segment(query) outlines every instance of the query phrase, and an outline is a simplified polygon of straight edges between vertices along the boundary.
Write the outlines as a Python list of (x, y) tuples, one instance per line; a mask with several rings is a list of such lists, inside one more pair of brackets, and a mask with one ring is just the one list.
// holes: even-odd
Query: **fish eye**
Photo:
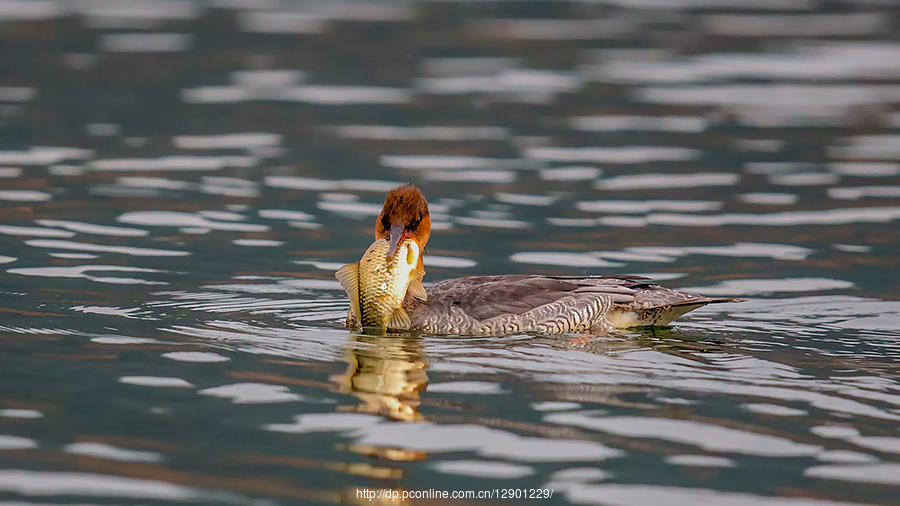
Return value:
[(413, 241), (411, 240), (406, 243), (406, 259), (407, 265), (414, 266), (418, 259), (418, 245)]

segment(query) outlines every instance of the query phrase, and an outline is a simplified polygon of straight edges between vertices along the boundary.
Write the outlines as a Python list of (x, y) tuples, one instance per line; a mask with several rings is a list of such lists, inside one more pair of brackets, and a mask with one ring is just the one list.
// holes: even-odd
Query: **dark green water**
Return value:
[[(46, 1), (0, 3), (0, 504), (443, 504), (449, 500), (393, 497), (405, 492), (494, 494), (466, 504), (765, 505), (900, 504), (900, 224), (900, 12), (891, 2), (713, 1), (315, 3), (231, 1)], [(435, 227), (426, 257), (427, 281), (485, 273), (646, 274), (669, 286), (749, 301), (698, 310), (671, 327), (597, 337), (524, 335), (490, 339), (366, 337), (342, 330), (347, 302), (332, 274), (341, 264), (357, 260), (372, 240), (373, 221), (387, 190), (404, 181), (418, 184), (429, 200)]]

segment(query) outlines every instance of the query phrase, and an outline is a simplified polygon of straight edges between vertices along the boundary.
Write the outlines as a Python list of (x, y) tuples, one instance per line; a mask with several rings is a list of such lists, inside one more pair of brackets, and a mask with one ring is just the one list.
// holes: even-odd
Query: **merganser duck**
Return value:
[[(495, 336), (519, 333), (557, 334), (582, 332), (603, 333), (618, 328), (666, 325), (683, 314), (710, 303), (738, 302), (742, 299), (716, 298), (665, 288), (642, 276), (581, 276), (509, 275), (471, 276), (441, 281), (424, 290), (420, 282), (424, 272), (422, 255), (430, 236), (431, 221), (426, 200), (419, 189), (410, 184), (390, 190), (376, 222), (375, 242), (360, 262), (343, 266), (336, 275), (352, 300), (345, 324), (349, 330), (408, 331), (421, 333), (474, 336)], [(397, 263), (395, 257), (399, 250), (404, 255), (405, 269), (397, 269), (397, 277), (402, 277), (400, 296), (387, 296), (378, 290), (388, 288), (389, 282), (360, 283), (360, 279), (369, 279), (376, 268), (389, 279)], [(387, 300), (389, 315), (382, 319), (362, 318), (374, 300), (378, 301), (380, 312)]]

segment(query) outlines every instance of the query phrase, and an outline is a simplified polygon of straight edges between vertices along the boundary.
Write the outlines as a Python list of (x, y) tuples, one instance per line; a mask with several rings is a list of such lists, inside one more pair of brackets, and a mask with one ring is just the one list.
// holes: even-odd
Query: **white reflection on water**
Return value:
[(426, 170), (476, 169), (516, 168), (521, 164), (521, 160), (468, 156), (446, 155), (386, 155), (381, 157), (380, 161), (383, 166), (401, 169)]
[(580, 201), (575, 204), (575, 208), (580, 211), (591, 212), (638, 214), (648, 213), (654, 211), (700, 212), (717, 210), (722, 207), (722, 202), (716, 201), (663, 200), (600, 200), (598, 201)]
[(849, 289), (854, 287), (854, 283), (843, 280), (823, 278), (785, 278), (783, 279), (761, 279), (739, 280), (726, 280), (712, 286), (697, 287), (693, 288), (707, 295), (739, 295), (748, 296), (778, 293), (803, 292), (813, 292), (831, 290)]
[[(697, 83), (744, 78), (771, 79), (800, 79), (837, 80), (850, 77), (857, 78), (867, 77), (874, 80), (889, 80), (900, 76), (900, 45), (885, 43), (860, 43), (852, 44), (840, 43), (798, 48), (792, 52), (783, 54), (763, 53), (722, 53), (704, 54), (687, 60), (644, 61), (612, 60), (597, 68), (587, 68), (588, 72), (597, 77), (617, 82), (650, 83)], [(752, 103), (762, 103), (758, 95), (749, 97), (738, 98), (733, 104)], [(716, 95), (703, 99), (697, 94), (698, 100), (715, 100), (722, 95)], [(705, 89), (716, 91), (724, 88), (709, 87)], [(774, 90), (793, 89), (787, 85)], [(806, 101), (819, 99), (807, 96)], [(756, 89), (765, 89), (770, 87), (764, 86)]]
[(369, 86), (307, 85), (299, 86), (264, 88), (232, 86), (209, 86), (182, 90), (182, 98), (183, 102), (208, 104), (225, 103), (233, 103), (249, 101), (271, 101), (308, 103), (322, 105), (398, 104), (410, 102), (413, 98), (413, 94), (409, 89)]
[(164, 226), (194, 228), (241, 232), (265, 232), (269, 230), (269, 226), (260, 224), (238, 223), (231, 221), (219, 221), (208, 219), (200, 214), (172, 211), (137, 211), (128, 212), (118, 216), (117, 221), (130, 224), (149, 226)]
[(507, 139), (511, 135), (509, 128), (477, 126), (470, 127), (432, 126), (406, 127), (379, 125), (342, 125), (327, 128), (340, 137), (354, 139), (395, 140), (471, 141)]
[[(343, 351), (341, 347), (346, 343), (347, 333), (344, 329), (339, 330), (322, 327), (267, 328), (240, 322), (238, 321), (206, 321), (202, 328), (179, 325), (162, 329), (173, 334), (197, 338), (238, 351), (257, 355), (261, 354), (321, 361), (339, 361)], [(328, 318), (333, 320), (346, 315), (347, 303), (340, 303), (339, 309), (331, 311)], [(309, 311), (316, 312), (316, 308), (310, 307)]]
[[(843, 140), (842, 146), (830, 147), (828, 151), (831, 156), (838, 158), (853, 158), (860, 159), (889, 160), (900, 159), (900, 134), (880, 134), (876, 135), (867, 135), (850, 137)], [(896, 91), (900, 95), (900, 89)]]
[(300, 211), (280, 209), (259, 209), (258, 214), (261, 218), (301, 221), (309, 221), (315, 219), (314, 215)]
[(427, 388), (428, 392), (433, 393), (449, 393), (489, 395), (494, 394), (506, 393), (501, 384), (481, 381), (451, 381), (453, 382), (431, 383)]
[(536, 411), (563, 411), (576, 410), (581, 408), (581, 404), (573, 402), (551, 401), (545, 401), (543, 402), (536, 402), (531, 404), (531, 408)]
[(746, 403), (740, 407), (745, 410), (756, 413), (774, 416), (803, 416), (808, 414), (807, 411), (774, 404), (760, 403)]
[(492, 170), (436, 170), (434, 171), (427, 171), (422, 174), (422, 179), (429, 181), (458, 182), (504, 183), (510, 183), (515, 181), (517, 177), (516, 173), (512, 171)]
[(893, 485), (900, 485), (900, 464), (894, 463), (883, 463), (864, 465), (846, 465), (842, 466), (832, 465), (827, 465), (812, 467), (805, 470), (804, 475), (809, 477), (850, 482)]
[(403, 183), (391, 181), (351, 179), (343, 180), (334, 180), (304, 177), (298, 176), (265, 176), (264, 180), (265, 186), (298, 190), (323, 191), (329, 191), (340, 190), (374, 192), (378, 193), (387, 192)]
[(746, 203), (761, 205), (790, 205), (794, 204), (799, 200), (799, 196), (794, 194), (758, 192), (756, 193), (747, 193), (739, 195), (740, 200)]
[(101, 51), (112, 52), (137, 53), (157, 53), (186, 51), (190, 49), (194, 38), (190, 34), (178, 33), (118, 33), (116, 34), (105, 34), (101, 36), (98, 42)]
[(702, 455), (673, 455), (665, 458), (665, 462), (671, 465), (675, 465), (695, 467), (735, 467), (734, 461), (728, 458)]
[(32, 419), (36, 419), (43, 418), (43, 413), (39, 411), (31, 409), (25, 409), (7, 408), (5, 409), (0, 409), (0, 417), (13, 418)]
[(108, 226), (73, 221), (46, 219), (39, 219), (35, 221), (40, 225), (48, 227), (57, 227), (80, 233), (92, 234), (110, 236), (135, 237), (140, 237), (148, 235), (148, 231), (140, 229)]
[(132, 308), (125, 308), (101, 306), (92, 305), (92, 306), (77, 305), (70, 307), (71, 310), (89, 314), (110, 315), (133, 319), (156, 320), (157, 318), (147, 315), (147, 312), (138, 307)]
[(172, 155), (156, 158), (127, 158), (94, 160), (90, 162), (91, 169), (98, 171), (213, 171), (228, 167), (252, 167), (257, 165), (259, 161), (257, 158), (245, 156), (203, 156)]
[[(766, 243), (748, 243), (741, 242), (728, 246), (700, 246), (682, 247), (646, 246), (625, 248), (625, 252), (640, 255), (651, 255), (655, 259), (647, 261), (662, 261), (659, 256), (678, 257), (694, 254), (731, 257), (764, 258), (770, 258), (782, 260), (803, 260), (815, 251), (814, 250), (798, 246)], [(601, 252), (600, 256), (607, 256), (606, 252)]]
[(511, 255), (510, 260), (517, 263), (548, 265), (555, 265), (575, 267), (616, 267), (624, 265), (622, 264), (604, 260), (588, 253), (556, 252), (519, 252)]
[(843, 85), (803, 84), (780, 84), (733, 84), (675, 87), (646, 87), (635, 90), (636, 99), (651, 103), (675, 105), (710, 105), (731, 107), (742, 114), (741, 119), (754, 126), (767, 126), (772, 127), (796, 125), (796, 118), (818, 118), (845, 114), (847, 107), (896, 101), (900, 91), (894, 85), (874, 85), (852, 84)]
[(7, 102), (27, 102), (33, 99), (37, 94), (37, 90), (33, 88), (13, 86), (0, 86), (0, 101)]
[(267, 11), (262, 10), (243, 13), (239, 14), (238, 22), (242, 31), (255, 33), (278, 34), (310, 34), (324, 32), (327, 26), (326, 19), (322, 16), (301, 12)]
[(200, 189), (201, 192), (214, 195), (222, 195), (232, 197), (236, 197), (253, 198), (259, 196), (260, 192), (258, 183), (243, 179), (231, 177), (204, 177)]
[(627, 18), (613, 17), (609, 18), (577, 19), (494, 19), (470, 20), (466, 31), (478, 37), (549, 41), (580, 40), (609, 39), (617, 39), (633, 31), (635, 27)]
[(504, 218), (482, 217), (454, 217), (453, 220), (456, 224), (478, 227), (509, 229), (526, 229), (531, 227), (530, 223), (523, 221)]
[(558, 197), (553, 195), (535, 195), (499, 192), (494, 194), (495, 201), (496, 200), (504, 203), (531, 206), (550, 206), (558, 200)]
[(41, 202), (50, 200), (53, 196), (50, 194), (45, 192), (33, 190), (0, 190), (0, 200), (18, 202)]
[(565, 490), (570, 484), (589, 483), (613, 478), (614, 476), (610, 473), (601, 469), (593, 467), (574, 467), (554, 472), (550, 477), (550, 481), (542, 486), (555, 490)]
[(836, 183), (841, 179), (838, 175), (829, 173), (811, 172), (806, 173), (784, 174), (774, 174), (769, 176), (769, 182), (774, 185), (795, 186), (822, 186), (831, 185)]
[(179, 190), (195, 188), (197, 186), (193, 183), (177, 180), (158, 177), (119, 177), (117, 180), (118, 184), (125, 187)]
[(601, 223), (610, 226), (643, 226), (648, 224), (678, 226), (700, 226), (704, 227), (734, 225), (783, 226), (814, 225), (842, 225), (856, 223), (883, 223), (900, 219), (900, 207), (858, 207), (854, 208), (836, 208), (814, 211), (789, 211), (773, 213), (734, 213), (714, 215), (697, 215), (658, 213), (641, 217), (628, 218), (624, 223), (622, 218), (601, 218)]
[(393, 447), (438, 453), (465, 451), (471, 451), (485, 457), (530, 462), (594, 461), (622, 456), (623, 452), (592, 441), (569, 440), (549, 438), (525, 437), (503, 430), (477, 425), (440, 425), (429, 422), (398, 423), (386, 422), (381, 418), (351, 413), (319, 413), (297, 415), (293, 424), (271, 424), (263, 427), (269, 431), (299, 434), (313, 432), (346, 431), (359, 444)]
[(514, 479), (532, 475), (536, 472), (529, 466), (511, 464), (502, 462), (492, 461), (464, 460), (446, 460), (433, 463), (428, 467), (440, 473), (463, 476), (495, 478), (498, 479)]
[(698, 159), (701, 155), (701, 151), (696, 149), (652, 146), (623, 146), (621, 147), (540, 147), (526, 148), (523, 152), (523, 157), (539, 160), (565, 162), (591, 162), (621, 164), (635, 164), (659, 161), (688, 161)]
[(218, 363), (230, 361), (230, 358), (224, 356), (213, 352), (170, 352), (162, 354), (163, 357), (180, 362), (195, 363)]
[(706, 118), (695, 116), (629, 116), (610, 115), (602, 116), (574, 117), (570, 121), (575, 130), (605, 132), (635, 130), (699, 133), (706, 130), (707, 122)]
[(423, 255), (423, 260), (426, 267), (458, 268), (464, 269), (473, 267), (477, 265), (476, 261), (464, 258), (435, 255), (429, 255)]
[(81, 265), (83, 266), (14, 268), (7, 271), (12, 274), (31, 276), (61, 278), (81, 278), (96, 282), (119, 284), (135, 284), (162, 285), (167, 283), (158, 281), (151, 281), (135, 278), (108, 276), (101, 276), (90, 273), (94, 271), (105, 272), (154, 273), (163, 272), (155, 269), (113, 265)]
[(837, 174), (850, 176), (863, 177), (883, 177), (900, 175), (900, 164), (896, 163), (872, 162), (859, 162), (855, 163), (832, 163), (828, 166), (831, 171)]
[(382, 208), (382, 204), (355, 202), (329, 201), (320, 201), (315, 204), (317, 208), (325, 211), (352, 216), (378, 216)]
[(575, 412), (573, 413), (552, 413), (544, 416), (544, 421), (557, 424), (578, 426), (623, 436), (663, 439), (680, 443), (693, 445), (708, 451), (727, 452), (773, 457), (790, 457), (814, 455), (822, 449), (818, 446), (800, 443), (783, 438), (740, 430), (689, 420), (679, 420), (664, 418), (592, 416), (591, 412)]
[(336, 271), (346, 264), (342, 262), (331, 262), (312, 260), (297, 260), (292, 262), (293, 263), (301, 265), (311, 265), (317, 269), (331, 271)]
[(539, 172), (539, 176), (542, 180), (549, 181), (588, 181), (593, 180), (599, 177), (601, 173), (600, 168), (580, 166), (569, 166), (567, 167), (562, 167), (542, 169)]
[(153, 500), (175, 500), (180, 501), (201, 499), (200, 491), (184, 486), (158, 481), (84, 473), (6, 469), (0, 471), (0, 490), (31, 496), (68, 496), (77, 495), (101, 497), (123, 497)]
[(173, 137), (172, 142), (176, 148), (185, 149), (211, 150), (216, 149), (244, 149), (265, 146), (279, 146), (282, 142), (283, 136), (279, 134), (263, 133), (236, 133), (232, 134), (228, 134), (204, 136), (192, 136), (186, 135)]
[(494, 99), (501, 99), (541, 103), (552, 100), (556, 94), (576, 92), (582, 83), (580, 74), (575, 72), (518, 68), (505, 70), (501, 69), (486, 75), (417, 78), (414, 82), (416, 87), (421, 93), (439, 95), (495, 94)]
[(861, 186), (859, 187), (847, 187), (829, 188), (827, 191), (830, 198), (842, 200), (856, 200), (867, 197), (884, 198), (900, 198), (900, 186)]
[(845, 450), (831, 450), (829, 451), (822, 452), (816, 456), (816, 459), (822, 462), (829, 462), (851, 464), (867, 464), (879, 462), (878, 458), (871, 455), (853, 451)]
[(280, 246), (285, 243), (282, 241), (263, 239), (233, 239), (232, 243), (239, 246), (258, 247), (275, 247)]
[(30, 449), (37, 448), (38, 446), (37, 442), (32, 439), (23, 437), (0, 434), (0, 450), (11, 450)]
[(160, 387), (189, 388), (195, 387), (192, 383), (180, 378), (151, 376), (124, 376), (119, 378), (119, 382), (124, 384), (153, 387)]
[(236, 383), (234, 384), (226, 385), (204, 389), (197, 392), (200, 394), (229, 399), (236, 404), (261, 404), (291, 402), (303, 400), (303, 397), (297, 394), (291, 393), (289, 387), (280, 385), (276, 385), (257, 383)]
[(129, 462), (159, 462), (163, 461), (163, 456), (155, 452), (131, 450), (96, 442), (81, 442), (67, 445), (63, 448), (63, 452), (79, 455)]
[(0, 234), (20, 236), (39, 237), (72, 237), (76, 234), (74, 232), (52, 228), (34, 227), (4, 225), (0, 225)]
[(29, 246), (45, 248), (53, 248), (66, 250), (87, 251), (91, 251), (122, 254), (136, 256), (169, 257), (177, 257), (190, 255), (190, 253), (185, 251), (135, 247), (129, 246), (122, 246), (108, 245), (49, 239), (34, 239), (25, 241)]
[(606, 190), (635, 190), (669, 188), (689, 188), (711, 186), (733, 186), (739, 182), (740, 176), (736, 174), (724, 173), (697, 173), (693, 174), (651, 174), (627, 175), (597, 180), (594, 185), (597, 189)]
[[(563, 252), (517, 252), (510, 257), (512, 262), (579, 267), (617, 267), (623, 264), (608, 261), (669, 263), (689, 255), (703, 255), (729, 257), (758, 258), (770, 258), (789, 261), (806, 259), (814, 250), (797, 246), (760, 243), (738, 243), (728, 246), (704, 246), (682, 247), (648, 246), (630, 247), (620, 251), (598, 251), (585, 253)], [(801, 288), (797, 291), (811, 290), (815, 288)], [(730, 282), (740, 283), (744, 281), (738, 280)]]
[(9, 165), (48, 165), (61, 162), (67, 160), (81, 160), (89, 158), (94, 155), (94, 151), (85, 149), (64, 147), (33, 147), (25, 151), (0, 151), (0, 164)]
[(576, 504), (592, 504), (608, 506), (645, 506), (649, 504), (664, 504), (668, 506), (692, 506), (700, 504), (722, 506), (862, 506), (861, 504), (795, 497), (784, 497), (764, 496), (746, 493), (723, 492), (705, 489), (648, 485), (576, 484), (556, 485), (569, 501)]
[(710, 34), (735, 36), (758, 37), (786, 36), (791, 37), (814, 37), (819, 36), (828, 37), (876, 34), (888, 29), (889, 17), (879, 12), (867, 12), (863, 13), (815, 14), (782, 14), (774, 15), (722, 14), (708, 15), (703, 18), (703, 26)]

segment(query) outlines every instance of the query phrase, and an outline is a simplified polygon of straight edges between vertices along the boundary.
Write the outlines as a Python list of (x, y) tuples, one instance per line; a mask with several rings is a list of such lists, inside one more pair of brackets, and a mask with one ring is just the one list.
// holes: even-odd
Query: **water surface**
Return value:
[[(900, 49), (895, 32), (900, 12), (889, 3), (780, 1), (580, 2), (370, 2), (78, 1), (0, 2), (0, 445), (0, 499), (10, 504), (367, 504), (360, 491), (482, 491), (551, 489), (551, 497), (516, 502), (617, 505), (672, 504), (778, 505), (897, 504), (900, 497), (900, 268)], [(385, 193), (404, 181), (418, 184), (429, 199), (434, 226), (426, 261), (428, 283), (469, 273), (644, 274), (672, 286), (749, 301), (700, 309), (668, 328), (636, 330), (605, 336), (372, 337), (342, 330), (348, 303), (332, 273), (364, 252)]]

